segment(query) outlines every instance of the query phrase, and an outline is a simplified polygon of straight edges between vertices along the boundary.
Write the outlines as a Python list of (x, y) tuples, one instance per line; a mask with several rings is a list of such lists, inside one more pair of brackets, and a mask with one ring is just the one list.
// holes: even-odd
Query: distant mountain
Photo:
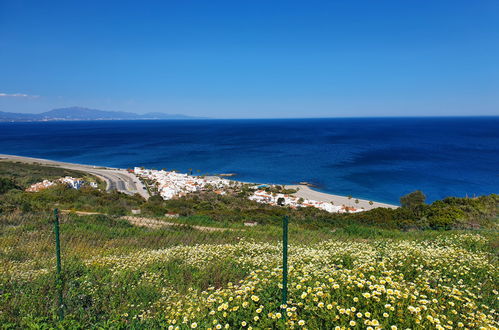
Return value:
[(41, 120), (41, 117), (37, 114), (26, 114), (18, 113), (4, 112), (0, 111), (0, 121), (26, 121)]
[(55, 109), (38, 114), (28, 114), (4, 112), (0, 111), (0, 121), (66, 121), (89, 120), (150, 120), (173, 119), (207, 119), (202, 117), (195, 117), (178, 114), (169, 114), (156, 112), (144, 114), (138, 114), (129, 112), (111, 111), (107, 111), (78, 107), (69, 107), (65, 108)]

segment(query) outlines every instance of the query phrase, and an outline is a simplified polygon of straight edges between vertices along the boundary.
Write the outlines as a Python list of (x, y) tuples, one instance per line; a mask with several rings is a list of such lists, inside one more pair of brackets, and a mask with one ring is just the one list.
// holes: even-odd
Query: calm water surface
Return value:
[(385, 202), (397, 203), (400, 196), (417, 189), (424, 190), (430, 201), (448, 196), (460, 196), (499, 193), (499, 117), (470, 118), (432, 118), (334, 119), (161, 121), (117, 121), (0, 123), (0, 153), (12, 154), (73, 162), (126, 168), (135, 166), (172, 169), (186, 171), (190, 168), (206, 173), (238, 173), (237, 180), (271, 183), (293, 183), (305, 181), (317, 184), (322, 191)]

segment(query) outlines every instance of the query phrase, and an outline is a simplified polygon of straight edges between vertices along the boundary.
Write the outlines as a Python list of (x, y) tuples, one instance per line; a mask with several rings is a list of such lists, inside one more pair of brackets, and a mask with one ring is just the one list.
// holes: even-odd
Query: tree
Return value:
[(284, 206), (285, 200), (283, 197), (279, 197), (277, 200), (277, 204), (280, 206)]
[(426, 197), (422, 191), (418, 190), (415, 191), (410, 193), (406, 195), (401, 197), (400, 200), (401, 206), (405, 208), (414, 209), (425, 204)]

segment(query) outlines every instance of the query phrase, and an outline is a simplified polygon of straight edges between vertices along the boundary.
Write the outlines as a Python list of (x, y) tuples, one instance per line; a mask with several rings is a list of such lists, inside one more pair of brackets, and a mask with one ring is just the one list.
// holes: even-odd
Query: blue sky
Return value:
[(499, 115), (499, 0), (460, 1), (422, 0), (386, 1), (156, 1), (46, 1), (0, 0), (0, 111), (23, 112), (43, 112), (57, 107), (74, 106), (142, 113), (155, 111), (222, 118), (470, 115)]

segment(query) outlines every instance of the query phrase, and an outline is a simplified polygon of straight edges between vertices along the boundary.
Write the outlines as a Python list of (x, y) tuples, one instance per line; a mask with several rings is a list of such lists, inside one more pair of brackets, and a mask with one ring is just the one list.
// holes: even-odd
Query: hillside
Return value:
[(179, 119), (203, 119), (200, 117), (195, 117), (178, 114), (169, 114), (157, 112), (142, 114), (138, 114), (129, 112), (111, 111), (107, 111), (78, 107), (70, 107), (66, 108), (55, 109), (45, 112), (37, 114), (26, 114), (22, 113), (0, 112), (0, 121), (34, 121), (81, 120), (144, 120)]
[[(427, 205), (419, 205), (412, 211), (404, 208), (367, 211), (360, 215), (334, 215), (310, 208), (296, 210), (252, 202), (240, 195), (224, 196), (207, 193), (167, 201), (155, 196), (146, 201), (139, 196), (132, 196), (89, 188), (78, 190), (57, 186), (35, 193), (23, 191), (34, 181), (71, 174), (60, 168), (4, 162), (0, 162), (0, 291), (5, 299), (0, 299), (0, 323), (5, 328), (101, 328), (170, 329), (267, 328), (281, 329), (294, 328), (320, 329), (335, 325), (347, 328), (380, 327), (390, 329), (455, 327), (476, 328), (493, 328), (499, 326), (495, 307), (499, 275), (496, 255), (499, 238), (497, 231), (497, 196), (484, 196), (477, 199), (450, 199)], [(282, 257), (282, 218), (289, 215), (289, 273), (287, 306), (281, 307)], [(60, 217), (62, 269), (60, 284), (56, 284), (53, 211), (56, 207), (65, 211)], [(435, 230), (426, 224), (419, 227), (422, 220), (437, 223), (442, 219), (448, 225)], [(63, 321), (59, 320), (58, 293), (62, 294)], [(472, 219), (473, 230), (461, 230), (466, 219)], [(460, 218), (449, 222), (453, 214)], [(139, 210), (141, 215), (132, 214), (132, 210)], [(255, 226), (244, 226), (250, 220)]]

